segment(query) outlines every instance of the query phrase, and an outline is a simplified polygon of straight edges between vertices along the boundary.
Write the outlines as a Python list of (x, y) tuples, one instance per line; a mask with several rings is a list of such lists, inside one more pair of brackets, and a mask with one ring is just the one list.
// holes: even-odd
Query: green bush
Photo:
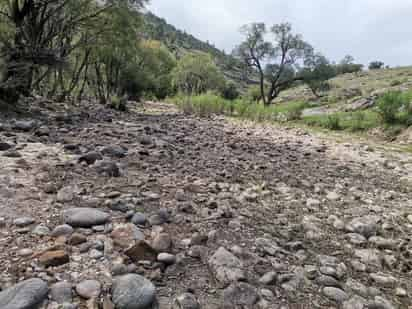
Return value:
[(111, 108), (119, 111), (123, 111), (123, 112), (127, 111), (127, 97), (125, 96), (121, 97), (115, 96), (111, 96), (109, 105), (110, 107)]
[(398, 86), (402, 84), (403, 83), (399, 80), (393, 80), (390, 84), (391, 87)]
[(291, 121), (300, 120), (302, 117), (304, 107), (305, 109), (305, 104), (297, 104), (297, 105), (290, 106), (292, 107), (286, 112), (286, 119), (287, 121)]
[(366, 117), (365, 113), (361, 111), (357, 112), (352, 113), (351, 118), (352, 121), (351, 126), (351, 130), (354, 131), (361, 131), (366, 129), (365, 125)]
[(341, 120), (339, 116), (337, 115), (328, 115), (327, 119), (326, 117), (325, 127), (331, 130), (340, 130), (342, 129)]
[(399, 122), (399, 115), (400, 109), (408, 103), (406, 100), (406, 96), (401, 93), (402, 92), (396, 91), (392, 91), (384, 94), (378, 101), (377, 107), (380, 115), (382, 119), (385, 124), (393, 124)]
[(223, 87), (223, 88), (221, 91), (222, 97), (227, 100), (233, 100), (237, 99), (240, 95), (239, 91), (235, 83), (231, 82), (227, 82)]

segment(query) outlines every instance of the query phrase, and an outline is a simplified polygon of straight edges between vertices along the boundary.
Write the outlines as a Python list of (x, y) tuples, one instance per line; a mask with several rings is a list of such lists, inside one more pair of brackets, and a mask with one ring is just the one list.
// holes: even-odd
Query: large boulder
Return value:
[(0, 308), (5, 309), (37, 309), (46, 298), (48, 293), (48, 288), (47, 283), (40, 279), (30, 279), (19, 283), (10, 288), (0, 292)]
[(73, 208), (66, 210), (63, 214), (63, 222), (73, 227), (89, 228), (95, 226), (99, 225), (103, 225), (108, 222), (110, 217), (109, 214), (93, 208)]
[(150, 281), (143, 277), (139, 275), (135, 274), (129, 274), (117, 278), (114, 282), (112, 290), (112, 300), (114, 304), (117, 309), (147, 309), (151, 308), (155, 301), (156, 295), (156, 290), (154, 285)]

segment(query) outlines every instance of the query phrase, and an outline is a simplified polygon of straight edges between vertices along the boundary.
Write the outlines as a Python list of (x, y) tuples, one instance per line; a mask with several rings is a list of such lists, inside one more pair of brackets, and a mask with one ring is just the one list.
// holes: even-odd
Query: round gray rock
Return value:
[(65, 225), (60, 225), (54, 228), (54, 229), (51, 234), (51, 236), (55, 237), (71, 235), (74, 231), (74, 230), (70, 225), (64, 224)]
[(76, 291), (78, 295), (85, 299), (97, 298), (100, 295), (101, 291), (101, 283), (95, 280), (85, 280), (76, 285)]
[(77, 227), (88, 228), (98, 225), (103, 225), (108, 222), (110, 217), (109, 214), (93, 208), (73, 208), (69, 209), (63, 213), (63, 219), (65, 223), (73, 227)]
[(48, 292), (48, 288), (47, 283), (40, 279), (30, 279), (19, 283), (15, 285), (10, 288), (0, 292), (0, 308), (9, 309), (33, 309), (38, 308), (40, 304), (44, 301), (47, 296)]
[(70, 303), (72, 300), (73, 295), (72, 294), (72, 286), (69, 282), (61, 281), (63, 282), (58, 282), (52, 285), (50, 289), (50, 295), (52, 300), (60, 304), (66, 303)]
[(114, 304), (117, 309), (147, 309), (151, 307), (155, 300), (156, 292), (155, 286), (151, 282), (145, 278), (139, 275), (133, 274), (129, 274), (117, 278), (113, 284), (112, 293), (113, 294), (112, 299)]

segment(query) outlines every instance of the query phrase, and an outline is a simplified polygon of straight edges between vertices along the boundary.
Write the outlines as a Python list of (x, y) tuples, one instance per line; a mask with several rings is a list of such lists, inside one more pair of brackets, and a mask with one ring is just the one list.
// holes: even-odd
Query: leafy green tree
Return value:
[(378, 70), (383, 68), (385, 64), (383, 63), (385, 62), (379, 61), (374, 61), (370, 63), (368, 67), (370, 71), (371, 70)]
[(177, 90), (190, 95), (203, 93), (209, 90), (219, 90), (220, 86), (226, 82), (223, 75), (218, 68), (210, 55), (198, 52), (200, 53), (189, 53), (185, 55), (179, 60), (175, 69), (173, 70), (172, 75), (173, 84)]
[(361, 64), (357, 64), (353, 61), (355, 61), (353, 57), (349, 55), (347, 55), (341, 60), (339, 64), (336, 65), (336, 69), (337, 75), (345, 74), (350, 73), (354, 73), (362, 71), (363, 67), (363, 65)]
[[(269, 31), (264, 23), (252, 23), (241, 28), (241, 32), (245, 35), (245, 39), (234, 51), (234, 55), (241, 59), (250, 67), (258, 71), (260, 79), (260, 85), (261, 97), (265, 105), (270, 105), (277, 96), (284, 90), (290, 87), (297, 81), (303, 78), (296, 74), (299, 62), (304, 59), (306, 55), (311, 54), (313, 50), (311, 46), (303, 40), (301, 36), (293, 33), (291, 24), (285, 23), (272, 26), (270, 30), (270, 35), (274, 38), (273, 42), (266, 41), (266, 37)], [(267, 91), (265, 91), (265, 86), (266, 82), (269, 86)]]
[(334, 67), (330, 63), (327, 58), (320, 54), (314, 54), (313, 56), (309, 57), (305, 60), (305, 66), (300, 73), (303, 77), (303, 81), (308, 85), (312, 92), (317, 98), (321, 97), (321, 93), (330, 90), (330, 85), (328, 80), (336, 76), (336, 71)]
[[(71, 65), (70, 56), (81, 47), (89, 43), (90, 36), (85, 35), (98, 24), (103, 13), (117, 8), (131, 11), (139, 9), (147, 0), (111, 0), (107, 1), (87, 0), (53, 0), (49, 1), (41, 0), (3, 0), (0, 4), (0, 29), (8, 28), (7, 35), (1, 35), (1, 51), (5, 56), (5, 63), (0, 84), (0, 96), (14, 100), (19, 94), (28, 94), (45, 79), (49, 78), (51, 73), (55, 73), (54, 80), (58, 80), (52, 88), (64, 88), (65, 76), (62, 68), (67, 64)], [(72, 78), (78, 75), (78, 70), (73, 70)], [(81, 72), (85, 66), (80, 62)]]
[(229, 81), (224, 84), (222, 90), (221, 88), (221, 93), (222, 97), (228, 100), (233, 100), (237, 99), (240, 95), (239, 91), (235, 83), (231, 81)]

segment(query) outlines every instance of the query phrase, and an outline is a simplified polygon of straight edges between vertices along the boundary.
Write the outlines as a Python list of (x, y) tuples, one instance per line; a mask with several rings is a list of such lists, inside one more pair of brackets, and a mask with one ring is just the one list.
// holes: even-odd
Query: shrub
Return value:
[(391, 85), (392, 87), (401, 85), (403, 83), (399, 80), (394, 80), (390, 83), (390, 87)]
[(368, 68), (370, 69), (368, 70), (375, 70), (382, 69), (384, 67), (384, 63), (380, 61), (374, 61), (370, 63)]
[(342, 128), (341, 124), (341, 120), (339, 116), (337, 115), (328, 115), (328, 117), (326, 119), (325, 127), (331, 130), (341, 130)]
[(245, 96), (245, 99), (249, 101), (256, 102), (256, 103), (260, 101), (261, 99), (261, 91), (259, 86), (252, 86), (251, 88), (250, 86)]
[(110, 99), (110, 105), (109, 103), (110, 108), (120, 111), (124, 111), (123, 112), (127, 111), (127, 98), (126, 96), (120, 97), (116, 96), (112, 96)]
[(292, 105), (289, 110), (285, 113), (286, 119), (288, 121), (293, 121), (300, 120), (302, 117), (304, 107), (305, 109), (305, 104), (298, 104), (296, 105)]
[(221, 91), (222, 97), (227, 100), (234, 100), (238, 98), (240, 94), (235, 83), (231, 82), (227, 82)]
[(389, 124), (394, 124), (399, 120), (398, 117), (399, 112), (402, 106), (406, 105), (405, 96), (401, 92), (397, 91), (392, 91), (384, 94), (378, 101), (377, 107), (380, 115), (384, 123)]
[(357, 112), (352, 113), (351, 118), (351, 128), (349, 128), (353, 131), (361, 131), (365, 129), (365, 125), (366, 115), (361, 111)]

